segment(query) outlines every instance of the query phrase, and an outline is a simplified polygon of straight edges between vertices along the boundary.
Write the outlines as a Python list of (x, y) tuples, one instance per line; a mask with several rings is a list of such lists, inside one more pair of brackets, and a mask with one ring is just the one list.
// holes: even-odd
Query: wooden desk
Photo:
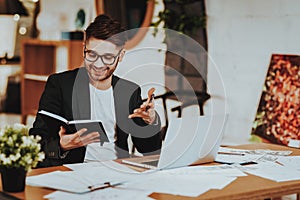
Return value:
[[(233, 182), (221, 190), (211, 190), (194, 199), (228, 199), (232, 200), (237, 199), (259, 199), (274, 198), (286, 195), (298, 193), (300, 192), (300, 180), (297, 181), (279, 182), (278, 183), (267, 179), (261, 178), (253, 175), (249, 175), (245, 177), (239, 177)], [(36, 187), (26, 186), (25, 191), (20, 193), (10, 193), (19, 198), (29, 200), (35, 199), (36, 200), (43, 199), (43, 196), (52, 192), (53, 190)], [(260, 149), (283, 150), (292, 150), (294, 155), (300, 155), (300, 149), (290, 148), (282, 146), (262, 143), (260, 144), (256, 144), (236, 146), (236, 148), (251, 149)], [(32, 170), (28, 175), (35, 175), (53, 171), (56, 170), (62, 170), (66, 171), (70, 169), (62, 166), (52, 167)], [(187, 197), (170, 195), (166, 194), (153, 193), (149, 196), (156, 199), (166, 200), (173, 199), (192, 199)]]

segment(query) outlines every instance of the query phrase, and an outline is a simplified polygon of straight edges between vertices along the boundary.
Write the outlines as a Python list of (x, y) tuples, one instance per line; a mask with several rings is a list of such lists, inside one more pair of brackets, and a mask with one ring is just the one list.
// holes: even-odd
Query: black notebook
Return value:
[(41, 114), (44, 119), (44, 120), (48, 127), (50, 129), (53, 131), (58, 132), (59, 128), (61, 125), (65, 127), (67, 133), (74, 133), (79, 130), (86, 127), (87, 131), (85, 134), (87, 134), (93, 132), (98, 132), (100, 135), (100, 140), (101, 144), (102, 144), (109, 141), (107, 137), (106, 133), (101, 121), (97, 120), (75, 120), (69, 121), (66, 119), (60, 116), (44, 110), (42, 110), (37, 113)]

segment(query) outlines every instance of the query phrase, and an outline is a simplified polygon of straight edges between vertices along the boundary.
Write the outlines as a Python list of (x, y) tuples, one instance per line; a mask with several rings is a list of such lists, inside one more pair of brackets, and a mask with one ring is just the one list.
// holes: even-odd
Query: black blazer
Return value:
[[(155, 154), (159, 153), (161, 146), (161, 136), (160, 132), (161, 124), (158, 116), (158, 124), (152, 125), (148, 125), (140, 118), (129, 119), (128, 115), (132, 113), (134, 109), (139, 107), (142, 103), (140, 87), (134, 83), (120, 78), (113, 75), (112, 80), (113, 94), (115, 103), (116, 121), (116, 135), (115, 146), (118, 158), (129, 157), (127, 140), (130, 133), (134, 145), (139, 152), (145, 154)], [(51, 75), (48, 79), (39, 103), (39, 110), (45, 110), (60, 115), (68, 120), (79, 119), (91, 119), (89, 83), (89, 78), (85, 68), (79, 68), (74, 70)], [(37, 113), (35, 121), (29, 133), (32, 135), (40, 135), (42, 138), (41, 142), (42, 148), (46, 155), (45, 160), (38, 167), (44, 167), (48, 166), (61, 165), (67, 163), (72, 163), (83, 162), (85, 154), (86, 147), (82, 147), (70, 150), (66, 157), (62, 156), (63, 153), (59, 144), (59, 125), (55, 127), (48, 127), (42, 115)]]

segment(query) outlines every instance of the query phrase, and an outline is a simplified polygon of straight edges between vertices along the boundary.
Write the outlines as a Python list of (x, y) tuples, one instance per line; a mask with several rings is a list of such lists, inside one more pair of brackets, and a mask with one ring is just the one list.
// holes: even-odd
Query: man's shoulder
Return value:
[(51, 75), (51, 76), (60, 77), (61, 77), (76, 76), (78, 72), (78, 70), (81, 68), (75, 68), (77, 69), (67, 70), (69, 71), (58, 72)]
[(114, 75), (113, 78), (112, 83), (113, 81), (112, 85), (113, 83), (114, 88), (121, 87), (125, 87), (129, 89), (135, 89), (139, 88), (139, 85), (132, 81), (122, 78), (119, 77)]
[(62, 80), (66, 81), (71, 79), (71, 80), (75, 79), (77, 74), (78, 74), (79, 68), (76, 68), (76, 69), (60, 72), (55, 73), (50, 75), (48, 79), (51, 80)]

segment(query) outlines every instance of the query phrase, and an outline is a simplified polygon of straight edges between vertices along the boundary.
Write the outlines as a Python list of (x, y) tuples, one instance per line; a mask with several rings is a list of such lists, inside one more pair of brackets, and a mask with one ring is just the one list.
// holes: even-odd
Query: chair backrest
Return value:
[[(180, 91), (175, 91), (171, 92), (171, 91), (165, 93), (161, 95), (155, 96), (155, 99), (161, 99), (162, 101), (162, 105), (164, 113), (165, 124), (162, 128), (162, 139), (166, 138), (165, 137), (166, 131), (169, 124), (169, 118), (170, 114), (168, 113), (169, 109), (172, 112), (177, 112), (177, 116), (175, 117), (179, 118), (182, 117), (182, 113), (183, 109), (184, 109), (193, 105), (194, 105), (198, 106), (199, 110), (199, 115), (204, 115), (204, 112), (203, 107), (205, 103), (210, 97), (209, 93), (203, 92), (194, 92), (182, 90)], [(167, 104), (168, 99), (169, 100), (177, 101), (177, 105), (174, 107), (169, 108)]]

